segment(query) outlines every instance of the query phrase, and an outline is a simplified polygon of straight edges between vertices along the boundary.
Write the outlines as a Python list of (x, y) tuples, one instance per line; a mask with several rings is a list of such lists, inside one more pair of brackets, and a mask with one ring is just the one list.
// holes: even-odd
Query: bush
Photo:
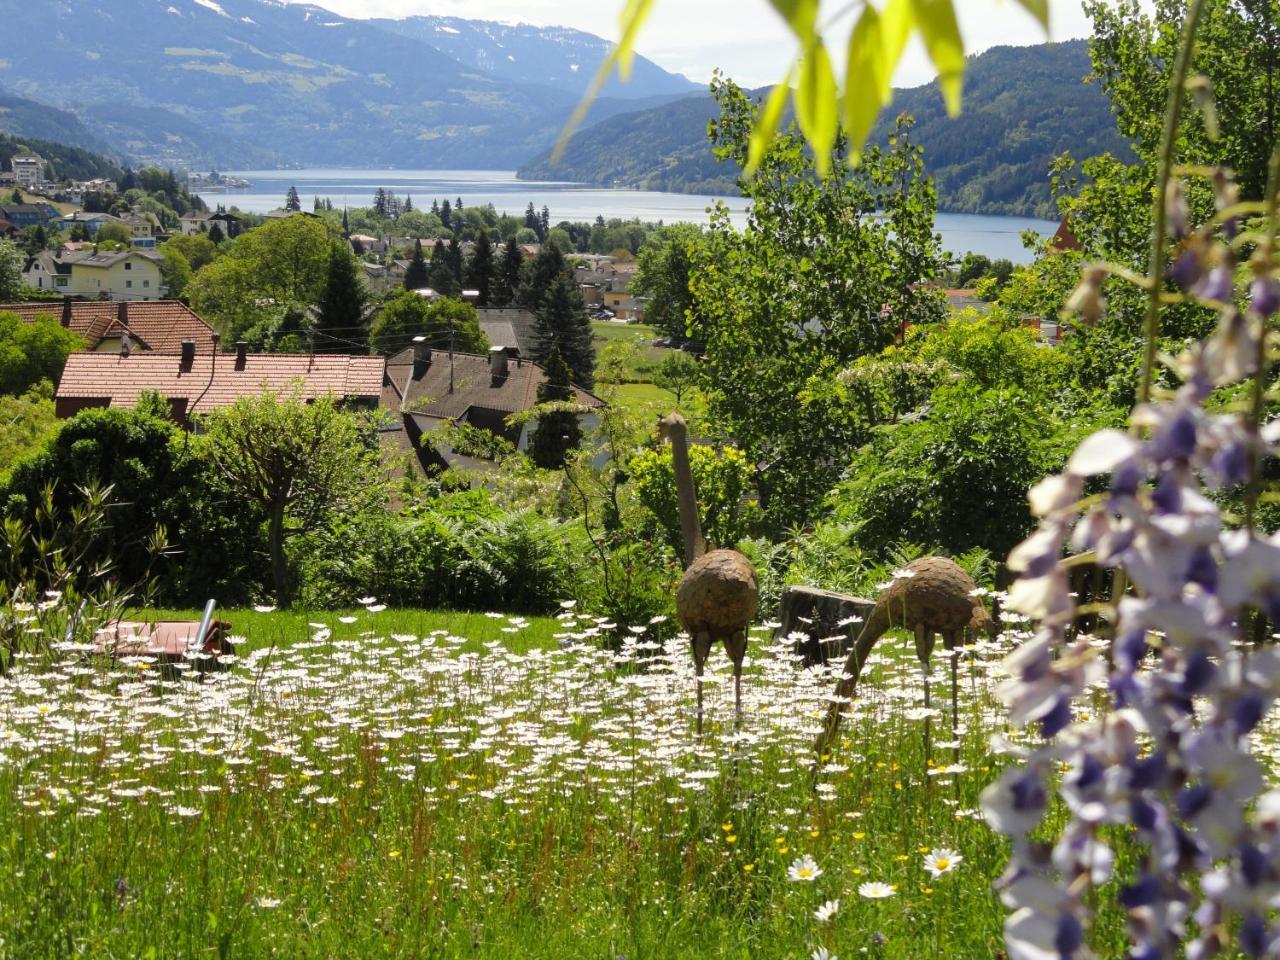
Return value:
[[(744, 499), (752, 471), (743, 452), (733, 447), (714, 448), (695, 444), (689, 451), (690, 467), (697, 495), (702, 532), (708, 547), (734, 547), (746, 532), (749, 514)], [(661, 536), (678, 556), (684, 553), (671, 449), (665, 446), (657, 450), (641, 453), (631, 460), (630, 469), (636, 497), (647, 512), (654, 532)]]

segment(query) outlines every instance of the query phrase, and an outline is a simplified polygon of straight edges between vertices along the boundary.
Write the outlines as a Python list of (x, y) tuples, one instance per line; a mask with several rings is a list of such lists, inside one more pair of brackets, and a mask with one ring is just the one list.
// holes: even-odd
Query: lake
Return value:
[[(303, 169), (224, 171), (230, 175), (250, 180), (255, 186), (245, 191), (204, 191), (203, 197), (211, 206), (220, 202), (247, 212), (263, 213), (282, 206), (289, 186), (296, 186), (306, 210), (311, 208), (313, 197), (330, 198), (335, 205), (368, 206), (379, 186), (401, 196), (410, 195), (416, 205), (429, 207), (432, 199), (462, 198), (464, 205), (493, 204), (498, 211), (521, 216), (530, 201), (539, 209), (546, 204), (553, 220), (590, 221), (598, 215), (654, 221), (707, 223), (709, 206), (720, 199), (729, 207), (735, 223), (744, 222), (746, 205), (742, 198), (599, 188), (569, 182), (521, 181), (511, 171), (431, 170)], [(1020, 241), (1020, 232), (1030, 229), (1048, 237), (1058, 224), (1033, 218), (942, 213), (937, 216), (937, 229), (947, 250), (957, 253), (970, 251), (1025, 264), (1030, 258)]]

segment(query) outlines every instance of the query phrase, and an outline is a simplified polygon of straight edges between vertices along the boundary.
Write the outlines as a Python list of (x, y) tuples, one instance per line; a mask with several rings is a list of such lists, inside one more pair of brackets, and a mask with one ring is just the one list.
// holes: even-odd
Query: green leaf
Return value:
[(818, 0), (770, 0), (773, 7), (784, 19), (801, 42), (802, 48), (806, 48), (817, 39), (816, 25), (819, 6)]
[(1016, 2), (1035, 18), (1047, 32), (1049, 28), (1049, 7), (1048, 0), (1016, 0)]
[(800, 74), (795, 96), (796, 120), (813, 150), (818, 173), (824, 178), (830, 170), (830, 155), (838, 130), (838, 113), (839, 93), (831, 61), (825, 45), (818, 40), (800, 63)]
[(854, 158), (858, 156), (880, 110), (889, 99), (890, 81), (887, 65), (886, 47), (881, 18), (875, 8), (868, 4), (851, 33), (848, 47), (844, 107), (844, 124)]
[(588, 89), (561, 131), (550, 160), (552, 166), (561, 159), (571, 137), (582, 122), (602, 87), (616, 68), (621, 78), (625, 81), (629, 79), (634, 57), (634, 45), (639, 32), (651, 11), (654, 0), (627, 0), (620, 16), (620, 39), (604, 60), (593, 77)]
[(790, 89), (790, 84), (794, 71), (794, 66), (786, 76), (771, 92), (751, 132), (748, 149), (748, 161), (743, 174), (748, 178), (753, 177), (759, 166), (780, 124)]
[(952, 0), (910, 0), (914, 21), (918, 25), (928, 53), (939, 75), (938, 80), (949, 115), (955, 117), (960, 110), (965, 57), (963, 45), (953, 5)]
[(884, 46), (884, 56), (886, 67), (882, 99), (886, 104), (890, 99), (892, 78), (904, 53), (907, 42), (914, 27), (914, 14), (910, 0), (888, 0), (880, 15), (881, 30)]

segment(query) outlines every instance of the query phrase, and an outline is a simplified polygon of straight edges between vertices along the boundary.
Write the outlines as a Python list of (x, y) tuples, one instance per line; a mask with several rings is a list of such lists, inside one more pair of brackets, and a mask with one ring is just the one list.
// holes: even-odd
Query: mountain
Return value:
[[(382, 19), (370, 21), (384, 30), (425, 42), (465, 65), (513, 83), (546, 85), (580, 98), (586, 91), (590, 81), (613, 44), (595, 35), (566, 27), (543, 27), (440, 16), (415, 16), (397, 20)], [(642, 56), (636, 56), (630, 80), (624, 84), (615, 77), (606, 83), (601, 96), (631, 101), (661, 95), (688, 94), (702, 88), (681, 75), (669, 73)]]
[(19, 139), (37, 139), (59, 143), (101, 153), (108, 153), (111, 149), (104, 140), (90, 132), (86, 126), (72, 113), (52, 108), (44, 104), (0, 90), (0, 133), (8, 134)]
[[(124, 172), (120, 165), (109, 158), (81, 147), (31, 137), (0, 132), (0, 169), (8, 169), (12, 156), (34, 152), (49, 162), (50, 172), (54, 177), (81, 180), (104, 178), (118, 180)], [(7, 200), (6, 194), (0, 194), (0, 201)]]
[[(76, 0), (41, 0), (39, 21), (31, 22), (26, 0), (0, 0), (0, 22), (30, 23), (20, 43), (7, 44), (0, 65), (0, 82), (13, 92), (74, 112), (92, 132), (137, 157), (173, 157), (226, 168), (256, 163), (437, 168), (510, 167), (550, 145), (578, 100), (577, 94), (558, 86), (490, 74), (419, 39), (371, 22), (341, 17), (315, 6), (267, 0), (116, 0), (89, 4)], [(636, 102), (609, 96), (596, 105), (591, 118), (598, 120), (637, 106)], [(587, 69), (586, 49), (574, 45), (563, 59)], [(531, 60), (539, 46), (531, 36), (521, 41)], [(656, 75), (641, 96), (662, 92)], [(665, 82), (678, 88), (688, 82), (668, 74)], [(559, 41), (549, 34), (541, 48), (553, 48)]]
[[(884, 143), (898, 113), (910, 113), (917, 119), (912, 139), (925, 147), (925, 162), (938, 187), (940, 210), (955, 212), (1057, 216), (1049, 193), (1048, 168), (1053, 156), (1067, 149), (1079, 159), (1107, 151), (1129, 156), (1128, 144), (1116, 131), (1108, 100), (1097, 86), (1083, 80), (1091, 71), (1086, 40), (1026, 47), (997, 47), (970, 58), (965, 80), (964, 110), (958, 118), (947, 118), (935, 83), (895, 92), (893, 105), (880, 119), (870, 138), (873, 143)], [(707, 193), (734, 193), (737, 170), (716, 162), (706, 138), (707, 121), (718, 113), (713, 99), (706, 95), (610, 118), (576, 133), (559, 163), (551, 166), (549, 150), (519, 168), (521, 178), (569, 180), (601, 185)]]

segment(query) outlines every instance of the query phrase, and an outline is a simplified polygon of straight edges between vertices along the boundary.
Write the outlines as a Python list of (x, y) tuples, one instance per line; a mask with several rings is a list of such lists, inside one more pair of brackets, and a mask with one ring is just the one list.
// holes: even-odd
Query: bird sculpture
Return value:
[(674, 413), (660, 421), (661, 434), (670, 442), (685, 555), (686, 570), (677, 588), (676, 602), (677, 618), (690, 637), (697, 681), (697, 732), (701, 737), (703, 714), (702, 678), (706, 661), (715, 642), (723, 642), (734, 667), (735, 725), (741, 725), (741, 673), (747, 645), (747, 630), (758, 609), (758, 583), (754, 567), (742, 553), (731, 549), (706, 550), (700, 526), (695, 488), (689, 463), (686, 420)]
[[(971, 577), (957, 564), (948, 558), (934, 556), (912, 560), (881, 594), (848, 656), (816, 746), (819, 757), (828, 750), (838, 731), (842, 713), (840, 704), (853, 695), (861, 671), (874, 645), (892, 627), (910, 629), (914, 635), (916, 653), (925, 671), (925, 703), (929, 705), (928, 668), (937, 633), (941, 633), (946, 651), (954, 651), (961, 638), (978, 629), (992, 630), (993, 621), (976, 593), (976, 586)], [(958, 726), (957, 664), (953, 654), (951, 660), (952, 731)]]

